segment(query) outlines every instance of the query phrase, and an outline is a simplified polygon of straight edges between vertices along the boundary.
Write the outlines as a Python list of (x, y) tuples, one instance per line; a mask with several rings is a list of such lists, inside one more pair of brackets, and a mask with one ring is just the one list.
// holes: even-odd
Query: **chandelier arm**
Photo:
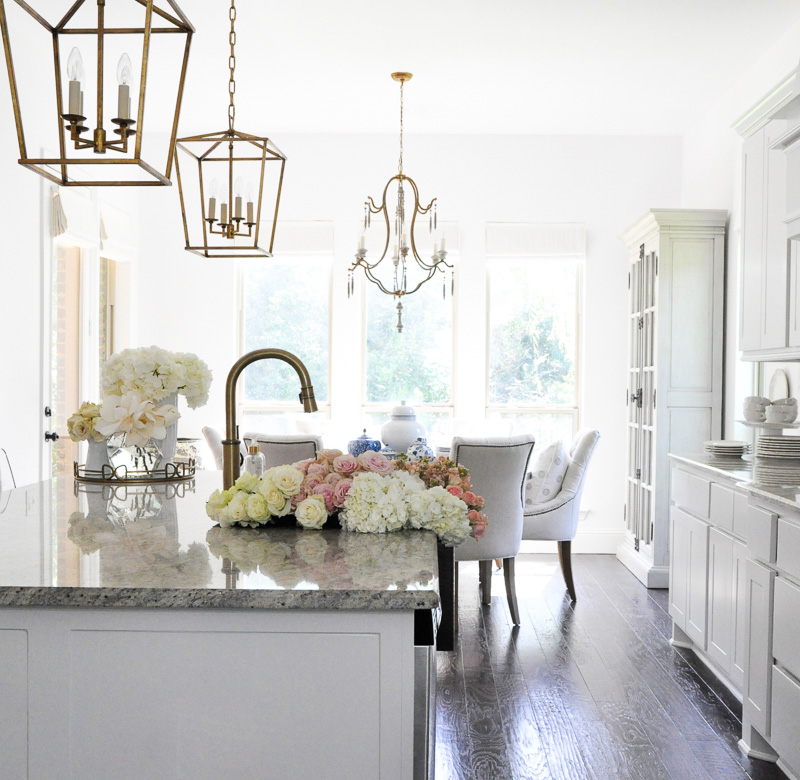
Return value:
[(422, 285), (429, 281), (433, 277), (435, 273), (435, 268), (434, 270), (429, 271), (428, 275), (417, 284), (414, 288), (410, 290), (405, 293), (406, 295), (410, 295), (414, 293), (420, 289)]
[(364, 267), (365, 276), (371, 281), (378, 286), (381, 291), (386, 294), (396, 296), (399, 292), (387, 289), (380, 279), (373, 275), (371, 271)]

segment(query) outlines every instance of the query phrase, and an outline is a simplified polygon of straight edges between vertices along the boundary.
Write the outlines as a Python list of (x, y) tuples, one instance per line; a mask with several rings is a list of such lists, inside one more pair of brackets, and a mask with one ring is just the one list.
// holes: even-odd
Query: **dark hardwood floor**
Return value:
[(573, 569), (578, 601), (570, 605), (556, 556), (519, 555), (516, 572), (521, 627), (511, 625), (501, 572), (494, 574), (491, 606), (480, 605), (477, 564), (461, 563), (459, 589), (459, 635), (454, 652), (438, 652), (436, 780), (524, 778), (562, 780), (722, 780), (737, 779), (770, 780), (786, 777), (774, 764), (748, 760), (739, 750), (741, 707), (690, 652), (669, 646), (671, 627), (665, 590), (647, 590), (611, 555), (573, 555)]

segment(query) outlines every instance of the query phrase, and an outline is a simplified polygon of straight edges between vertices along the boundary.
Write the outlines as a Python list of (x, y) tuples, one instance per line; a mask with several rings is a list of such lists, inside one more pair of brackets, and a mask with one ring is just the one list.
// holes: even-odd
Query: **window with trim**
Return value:
[[(403, 400), (414, 407), (419, 421), (425, 426), (429, 440), (435, 443), (449, 439), (452, 428), (454, 388), (454, 303), (450, 270), (426, 282), (418, 291), (403, 299), (403, 332), (398, 334), (396, 300), (371, 283), (364, 283), (364, 321), (363, 396), (362, 411), (365, 425), (376, 435), (388, 419), (391, 409)], [(459, 232), (457, 223), (439, 223), (439, 229), (448, 242), (448, 262), (456, 262)]]
[(569, 443), (579, 426), (580, 366), (580, 322), (582, 271), (585, 254), (585, 228), (581, 225), (488, 224), (486, 228), (487, 265), (487, 419), (511, 420), (514, 428), (532, 431), (543, 444), (559, 439)]
[[(303, 361), (314, 380), (314, 388), (320, 415), (327, 417), (329, 413), (331, 290), (333, 250), (333, 227), (331, 223), (281, 223), (278, 228), (273, 258), (240, 260), (240, 354), (261, 348), (277, 346), (295, 354)], [(299, 416), (297, 375), (291, 367), (281, 361), (256, 362), (245, 370), (238, 389), (238, 416), (240, 432), (255, 431), (277, 433), (295, 432), (291, 419)], [(309, 316), (298, 317), (298, 312), (307, 312)]]

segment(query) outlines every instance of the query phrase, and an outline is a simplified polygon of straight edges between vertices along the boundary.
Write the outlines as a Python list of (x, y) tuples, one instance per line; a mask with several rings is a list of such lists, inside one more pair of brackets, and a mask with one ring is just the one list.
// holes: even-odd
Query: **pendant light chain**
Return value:
[(229, 12), (229, 17), (231, 23), (229, 37), (230, 50), (229, 61), (229, 69), (230, 73), (229, 80), (229, 95), (230, 99), (228, 111), (229, 125), (230, 132), (233, 132), (234, 127), (235, 111), (234, 98), (236, 86), (235, 77), (235, 71), (236, 63), (235, 52), (236, 36), (235, 27), (236, 13), (235, 0), (231, 0), (231, 4)]
[(398, 170), (399, 174), (403, 175), (403, 127), (404, 123), (403, 110), (403, 93), (404, 81), (400, 81), (400, 146), (399, 165)]

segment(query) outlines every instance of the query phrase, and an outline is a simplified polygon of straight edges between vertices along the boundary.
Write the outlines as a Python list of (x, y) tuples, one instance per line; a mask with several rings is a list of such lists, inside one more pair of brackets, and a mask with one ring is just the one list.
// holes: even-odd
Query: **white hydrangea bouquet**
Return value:
[(293, 514), (298, 524), (307, 529), (320, 529), (334, 515), (345, 530), (363, 533), (385, 533), (407, 528), (432, 530), (447, 547), (459, 544), (469, 536), (482, 536), (486, 528), (485, 514), (478, 523), (472, 519), (470, 507), (460, 496), (458, 486), (427, 486), (423, 479), (375, 452), (364, 453), (357, 458), (334, 450), (321, 450), (317, 458), (269, 469), (261, 477), (248, 473), (241, 475), (230, 489), (213, 492), (206, 506), (207, 515), (222, 527), (239, 526), (254, 528), (276, 522), (280, 518)]
[(115, 474), (118, 465), (124, 465), (128, 469), (151, 471), (172, 464), (177, 436), (176, 423), (180, 416), (177, 406), (178, 395), (184, 395), (191, 409), (207, 404), (212, 375), (208, 365), (195, 354), (174, 352), (153, 346), (146, 348), (126, 349), (111, 356), (103, 365), (101, 382), (104, 398), (100, 404), (85, 402), (68, 421), (68, 433), (73, 441), (89, 441), (86, 471), (104, 473), (108, 465)]
[(155, 346), (147, 348), (126, 349), (111, 356), (103, 366), (102, 387), (104, 395), (122, 396), (130, 392), (136, 392), (142, 400), (157, 402), (175, 393), (185, 396), (189, 407), (194, 409), (207, 404), (212, 374), (206, 363), (193, 353), (170, 352)]

